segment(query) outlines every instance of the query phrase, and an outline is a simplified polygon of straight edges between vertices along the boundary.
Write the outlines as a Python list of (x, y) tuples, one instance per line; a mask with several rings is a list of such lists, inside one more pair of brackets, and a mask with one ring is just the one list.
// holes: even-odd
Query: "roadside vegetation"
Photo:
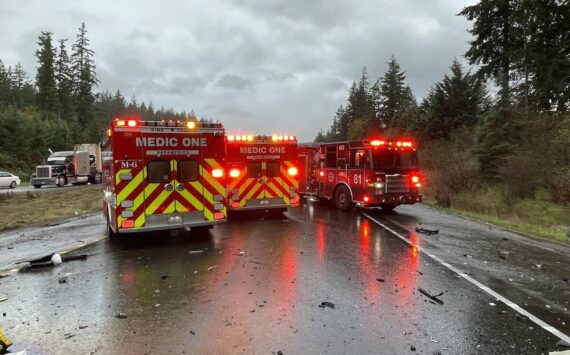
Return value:
[(56, 223), (68, 218), (76, 217), (96, 212), (100, 212), (102, 207), (102, 192), (100, 184), (99, 186), (90, 186), (74, 189), (62, 188), (52, 191), (31, 191), (24, 193), (12, 193), (0, 194), (0, 231), (12, 229), (32, 225), (38, 225)]
[(467, 69), (456, 59), (451, 61), (449, 73), (433, 86), (419, 104), (406, 80), (406, 75), (394, 55), (388, 60), (386, 73), (371, 83), (365, 68), (359, 81), (352, 84), (346, 104), (338, 109), (328, 130), (319, 132), (316, 141), (337, 141), (366, 138), (375, 134), (389, 136), (411, 135), (418, 141), (427, 202), (436, 206), (451, 209), (484, 220), (529, 233), (569, 241), (570, 219), (570, 4), (566, 2), (534, 1), (505, 2), (498, 0), (486, 0), (467, 7), (459, 14), (472, 22), (470, 49), (463, 55), (472, 69)]
[(135, 96), (127, 100), (118, 89), (116, 92), (97, 92), (98, 80), (96, 74), (95, 52), (91, 49), (85, 24), (81, 24), (74, 42), (70, 45), (66, 39), (55, 40), (53, 32), (43, 31), (37, 37), (38, 46), (35, 56), (37, 60), (37, 69), (34, 79), (30, 78), (19, 63), (4, 63), (0, 57), (0, 170), (7, 170), (19, 176), (25, 181), (29, 179), (35, 166), (43, 163), (49, 154), (49, 150), (72, 150), (75, 143), (99, 143), (112, 118), (131, 114), (146, 120), (159, 119), (185, 119), (196, 116), (192, 111), (179, 113), (171, 109), (160, 108), (155, 109), (152, 103), (137, 102)]

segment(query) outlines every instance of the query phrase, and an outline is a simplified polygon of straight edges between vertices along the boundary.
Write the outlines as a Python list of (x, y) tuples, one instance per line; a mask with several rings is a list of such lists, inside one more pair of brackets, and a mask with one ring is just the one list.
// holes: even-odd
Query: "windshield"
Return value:
[(64, 157), (50, 157), (49, 159), (48, 157), (47, 164), (50, 165), (64, 165), (66, 160), (66, 158)]
[(373, 169), (390, 168), (417, 168), (417, 155), (415, 151), (411, 151), (378, 150), (380, 151), (372, 151), (373, 163)]

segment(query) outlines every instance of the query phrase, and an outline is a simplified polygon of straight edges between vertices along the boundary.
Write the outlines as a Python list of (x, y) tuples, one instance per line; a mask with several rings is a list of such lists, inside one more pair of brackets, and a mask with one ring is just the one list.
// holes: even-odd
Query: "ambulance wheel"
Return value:
[(67, 185), (67, 180), (65, 176), (64, 175), (60, 175), (57, 180), (57, 187), (62, 187), (66, 185)]
[(33, 185), (34, 188), (38, 189), (42, 187), (42, 185)]
[(109, 240), (116, 240), (117, 236), (117, 234), (112, 230), (110, 222), (108, 216), (107, 219), (107, 235)]
[(349, 190), (346, 186), (342, 185), (336, 189), (335, 194), (334, 201), (337, 208), (342, 211), (349, 211), (352, 207), (352, 198)]

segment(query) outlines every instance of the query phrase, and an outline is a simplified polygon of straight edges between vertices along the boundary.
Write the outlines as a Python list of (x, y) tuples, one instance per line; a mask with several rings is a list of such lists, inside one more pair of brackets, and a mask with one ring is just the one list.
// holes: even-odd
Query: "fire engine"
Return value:
[(108, 233), (110, 237), (128, 233), (183, 228), (211, 228), (214, 224), (225, 222), (227, 213), (225, 197), (225, 131), (221, 123), (200, 123), (192, 120), (186, 121), (145, 121), (130, 119), (116, 119), (112, 122), (102, 143), (104, 196), (104, 213), (107, 219)]
[(420, 191), (422, 179), (418, 166), (417, 149), (415, 143), (410, 140), (396, 140), (377, 139), (366, 140), (300, 145), (298, 151), (301, 179), (300, 190), (303, 196), (310, 196), (332, 200), (340, 210), (347, 211), (355, 204), (365, 207), (380, 207), (385, 210), (392, 210), (399, 205), (422, 202)]
[(299, 207), (298, 182), (298, 169), (295, 165), (297, 154), (297, 141), (295, 136), (285, 135), (274, 135), (270, 136), (260, 135), (229, 135), (226, 137), (227, 161), (226, 168), (228, 172), (227, 185), (227, 193), (228, 206), (231, 211), (250, 210), (286, 210), (288, 206)]

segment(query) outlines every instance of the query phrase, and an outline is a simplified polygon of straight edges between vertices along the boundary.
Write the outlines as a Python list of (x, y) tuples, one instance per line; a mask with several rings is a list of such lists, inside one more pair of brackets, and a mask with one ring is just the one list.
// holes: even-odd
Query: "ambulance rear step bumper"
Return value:
[(233, 207), (232, 208), (230, 204), (230, 210), (234, 211), (257, 210), (264, 210), (291, 207), (293, 205), (284, 203), (283, 198), (269, 198), (265, 199), (258, 199), (248, 200), (245, 205), (246, 206), (240, 207)]
[(187, 223), (177, 224), (173, 224), (158, 226), (149, 227), (129, 228), (119, 228), (119, 233), (122, 234), (133, 233), (148, 232), (166, 230), (183, 229), (188, 227), (188, 228), (204, 226), (219, 224), (226, 222), (226, 218), (222, 220), (210, 221)]

